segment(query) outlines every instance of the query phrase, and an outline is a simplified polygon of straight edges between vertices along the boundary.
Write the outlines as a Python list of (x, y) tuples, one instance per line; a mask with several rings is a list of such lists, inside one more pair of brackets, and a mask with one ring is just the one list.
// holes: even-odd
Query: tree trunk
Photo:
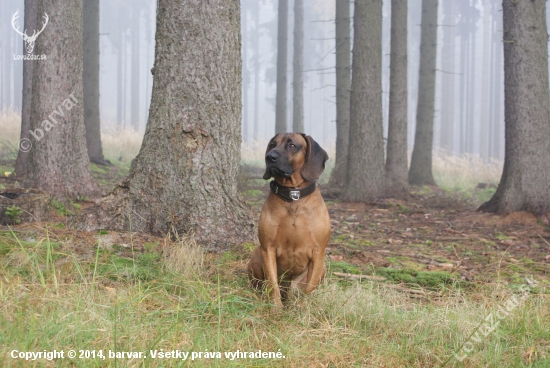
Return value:
[[(30, 60), (25, 60), (23, 63), (23, 82), (22, 99), (20, 144), (15, 166), (15, 171), (18, 178), (23, 178), (26, 174), (26, 170), (28, 155), (28, 148), (30, 148), (32, 144), (29, 139), (31, 105), (32, 99), (32, 89), (33, 69), (34, 61)], [(25, 0), (24, 5), (24, 29), (29, 30), (29, 34), (32, 34), (32, 30), (36, 29), (38, 13), (38, 2), (35, 0)]]
[(498, 189), (492, 198), (479, 208), (483, 211), (501, 213), (524, 210), (531, 212), (548, 222), (546, 212), (550, 211), (550, 121), (547, 34), (545, 0), (511, 2), (507, 0), (503, 2), (503, 28), (505, 84), (505, 157), (503, 173)]
[(286, 132), (287, 130), (287, 122), (286, 118), (287, 110), (287, 61), (288, 7), (288, 0), (279, 0), (278, 15), (278, 33), (277, 66), (276, 106), (275, 116), (275, 133)]
[(248, 63), (248, 44), (247, 13), (246, 9), (243, 9), (242, 14), (241, 22), (242, 46), (242, 65), (243, 75), (242, 88), (243, 92), (242, 94), (243, 98), (242, 107), (242, 115), (243, 133), (242, 135), (244, 143), (248, 143), (249, 123), (248, 115), (249, 110), (248, 95), (248, 91), (250, 80), (250, 73)]
[(456, 55), (455, 48), (456, 25), (455, 6), (455, 0), (451, 0), (443, 3), (445, 10), (445, 16), (444, 20), (445, 24), (444, 33), (444, 41), (442, 56), (443, 75), (442, 76), (442, 89), (444, 93), (443, 103), (441, 107), (441, 122), (440, 137), (441, 147), (450, 154), (454, 152), (455, 107), (455, 59)]
[(407, 0), (392, 0), (391, 9), (391, 30), (390, 85), (388, 132), (387, 156), (386, 161), (386, 195), (398, 197), (406, 196), (408, 192), (408, 184), (407, 129), (407, 47)]
[(180, 233), (192, 231), (199, 242), (211, 249), (220, 249), (230, 244), (239, 243), (253, 238), (254, 224), (246, 206), (237, 190), (237, 175), (239, 168), (241, 127), (241, 89), (240, 22), (239, 3), (231, 0), (211, 0), (207, 6), (200, 0), (187, 1), (184, 7), (178, 0), (158, 0), (153, 90), (150, 115), (141, 149), (133, 164), (127, 177), (114, 190), (97, 205), (82, 212), (74, 224), (79, 228), (88, 230), (97, 229), (129, 230), (164, 234), (174, 230)]
[(330, 186), (335, 187), (341, 187), (344, 185), (347, 173), (348, 147), (349, 143), (350, 115), (351, 64), (350, 25), (350, 0), (336, 0), (336, 17), (335, 21), (336, 29), (336, 136), (336, 149), (335, 166), (331, 175)]
[(419, 89), (415, 137), (414, 146), (411, 161), (411, 165), (409, 173), (409, 183), (412, 185), (435, 185), (432, 172), (433, 131), (434, 123), (435, 76), (436, 62), (438, 0), (422, 0), (422, 9), (419, 83)]
[(10, 43), (13, 30), (11, 30), (9, 21), (7, 19), (9, 12), (7, 1), (2, 1), (0, 6), (3, 20), (0, 26), (0, 36), (1, 47), (0, 55), (1, 63), (0, 67), (1, 71), (1, 83), (0, 88), (1, 92), (0, 97), (0, 111), (4, 108), (9, 108), (11, 104), (11, 82), (12, 74), (11, 65), (13, 57), (10, 52), (11, 48)]
[(259, 103), (260, 95), (259, 97), (260, 77), (260, 62), (259, 58), (260, 48), (260, 29), (261, 25), (260, 20), (260, 2), (255, 0), (254, 1), (254, 11), (256, 22), (256, 27), (253, 38), (254, 40), (254, 116), (253, 123), (254, 127), (253, 136), (254, 141), (259, 139), (259, 128), (260, 124), (259, 113)]
[(89, 158), (97, 162), (104, 161), (102, 148), (100, 127), (99, 68), (99, 0), (83, 0), (83, 93), (84, 121), (86, 132), (86, 139)]
[(357, 0), (355, 4), (354, 25), (354, 39), (351, 94), (350, 132), (347, 180), (343, 192), (343, 199), (349, 201), (372, 202), (384, 196), (385, 184), (383, 132), (381, 77), (382, 71), (382, 0)]
[(492, 68), (491, 63), (491, 2), (490, 0), (484, 0), (483, 5), (483, 56), (481, 106), (482, 112), (480, 122), (480, 141), (479, 148), (480, 156), (484, 159), (488, 159), (489, 155), (489, 137), (491, 98), (490, 92)]
[(66, 0), (39, 0), (38, 5), (38, 16), (46, 13), (50, 19), (47, 30), (37, 38), (35, 48), (37, 55), (47, 54), (47, 61), (34, 62), (33, 70), (32, 99), (30, 122), (32, 148), (29, 152), (27, 163), (27, 172), (24, 183), (25, 187), (38, 188), (49, 192), (59, 199), (92, 196), (99, 195), (99, 188), (92, 178), (86, 147), (82, 100), (82, 1)]
[(303, 0), (295, 0), (294, 13), (295, 18), (294, 29), (294, 38), (293, 83), (293, 132), (304, 132), (304, 125), (303, 90), (303, 53), (304, 31), (304, 13)]
[(140, 72), (140, 36), (139, 32), (140, 26), (140, 21), (141, 9), (137, 4), (132, 7), (132, 19), (133, 25), (131, 29), (131, 35), (132, 39), (131, 48), (131, 86), (130, 119), (131, 124), (134, 130), (138, 131), (140, 126), (139, 106), (140, 102), (139, 100), (140, 94), (140, 81), (141, 77)]

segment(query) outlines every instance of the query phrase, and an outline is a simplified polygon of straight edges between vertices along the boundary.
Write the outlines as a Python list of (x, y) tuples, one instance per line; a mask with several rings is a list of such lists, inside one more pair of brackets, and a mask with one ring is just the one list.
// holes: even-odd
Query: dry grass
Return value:
[[(0, 355), (6, 358), (13, 349), (22, 351), (66, 350), (141, 351), (146, 352), (150, 359), (68, 359), (57, 361), (58, 366), (128, 366), (171, 367), (191, 363), (175, 359), (151, 359), (149, 350), (208, 352), (221, 352), (222, 359), (196, 359), (192, 365), (203, 366), (338, 367), (437, 367), (459, 349), (480, 322), (513, 292), (507, 286), (496, 284), (480, 291), (474, 299), (455, 288), (447, 289), (438, 298), (412, 298), (406, 293), (376, 282), (352, 283), (328, 278), (315, 293), (288, 301), (282, 314), (275, 314), (264, 296), (251, 290), (247, 285), (245, 274), (236, 271), (235, 265), (242, 265), (249, 255), (243, 249), (238, 252), (242, 257), (224, 255), (211, 258), (198, 268), (203, 259), (193, 242), (184, 237), (173, 243), (167, 242), (164, 246), (172, 250), (170, 258), (161, 257), (154, 246), (129, 258), (118, 256), (115, 248), (96, 247), (88, 257), (71, 255), (63, 249), (75, 242), (77, 238), (56, 239), (49, 233), (21, 234), (0, 231)], [(541, 367), (548, 363), (550, 311), (545, 294), (533, 294), (502, 322), (495, 331), (474, 345), (474, 350), (461, 367), (491, 366), (508, 367), (527, 365), (526, 352), (534, 352), (530, 358)], [(282, 351), (285, 359), (226, 359), (222, 352)], [(24, 366), (23, 362), (8, 358), (4, 364), (10, 366)], [(55, 366), (56, 362), (42, 361), (32, 363)], [(188, 273), (190, 261), (195, 272)], [(457, 366), (454, 357), (449, 366)]]
[(502, 174), (503, 162), (496, 159), (483, 160), (479, 155), (469, 154), (464, 154), (460, 156), (455, 156), (441, 152), (437, 155), (434, 151), (433, 162), (433, 172), (435, 181), (440, 187), (453, 190), (469, 190), (473, 189), (480, 183), (496, 186), (499, 182)]
[(15, 159), (17, 155), (19, 136), (20, 138), (20, 128), (21, 120), (19, 114), (11, 109), (5, 109), (0, 112), (0, 159), (4, 160)]
[(165, 248), (163, 252), (163, 261), (165, 265), (170, 272), (179, 274), (182, 277), (186, 279), (193, 279), (198, 277), (202, 272), (204, 264), (204, 249), (196, 243), (192, 234), (184, 236), (179, 236), (176, 231), (175, 236), (175, 241), (171, 242), (167, 237), (165, 240)]

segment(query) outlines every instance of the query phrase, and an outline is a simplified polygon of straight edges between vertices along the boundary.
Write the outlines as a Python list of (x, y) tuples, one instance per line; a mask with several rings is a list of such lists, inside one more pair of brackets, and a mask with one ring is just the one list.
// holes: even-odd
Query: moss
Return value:
[(432, 288), (437, 288), (443, 285), (448, 285), (456, 281), (452, 274), (442, 271), (420, 271), (409, 268), (403, 269), (381, 268), (376, 271), (378, 275), (386, 277), (390, 281), (407, 283), (412, 284), (416, 284), (423, 287)]

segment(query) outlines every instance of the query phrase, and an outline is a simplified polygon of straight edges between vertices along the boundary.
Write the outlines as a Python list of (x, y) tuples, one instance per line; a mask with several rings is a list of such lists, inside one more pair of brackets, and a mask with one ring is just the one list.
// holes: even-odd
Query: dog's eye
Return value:
[(289, 143), (289, 148), (295, 148), (296, 146), (295, 145), (291, 143), (290, 145)]

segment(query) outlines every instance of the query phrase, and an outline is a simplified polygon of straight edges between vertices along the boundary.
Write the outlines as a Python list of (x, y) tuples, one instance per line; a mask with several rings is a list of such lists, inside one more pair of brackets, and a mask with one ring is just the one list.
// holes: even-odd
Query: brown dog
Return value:
[(328, 210), (317, 186), (316, 181), (323, 171), (328, 155), (311, 137), (300, 133), (280, 133), (271, 139), (266, 150), (266, 170), (263, 178), (267, 180), (274, 177), (270, 185), (271, 191), (262, 208), (259, 223), (259, 234), (260, 246), (255, 249), (248, 264), (248, 276), (254, 286), (260, 288), (266, 280), (270, 296), (276, 307), (282, 308), (281, 295), (285, 296), (289, 290), (297, 289), (309, 294), (317, 287), (326, 273), (325, 262), (325, 249), (330, 237), (331, 229)]

